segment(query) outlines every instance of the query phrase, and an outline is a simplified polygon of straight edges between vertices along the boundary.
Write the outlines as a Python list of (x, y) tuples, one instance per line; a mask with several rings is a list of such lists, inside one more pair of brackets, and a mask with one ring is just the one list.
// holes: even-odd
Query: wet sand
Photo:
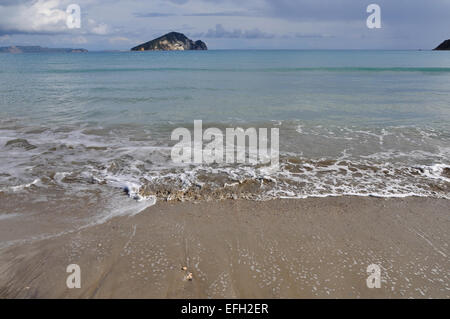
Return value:
[[(286, 199), (261, 202), (234, 200), (195, 203), (161, 202), (132, 217), (116, 217), (104, 223), (52, 238), (14, 245), (0, 250), (0, 297), (7, 298), (318, 298), (450, 298), (450, 206), (448, 200), (424, 198), (387, 199), (375, 198), (338, 197), (291, 200)], [(369, 289), (366, 284), (367, 268), (371, 263), (381, 266), (381, 288)], [(78, 264), (81, 269), (81, 288), (68, 289), (66, 267), (70, 264)], [(192, 272), (192, 281), (185, 277)]]

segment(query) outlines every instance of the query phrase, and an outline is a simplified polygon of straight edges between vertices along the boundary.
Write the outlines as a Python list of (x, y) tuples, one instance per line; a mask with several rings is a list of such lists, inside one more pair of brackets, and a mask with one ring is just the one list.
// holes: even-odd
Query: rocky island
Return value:
[(176, 32), (171, 32), (160, 37), (132, 48), (131, 51), (172, 51), (195, 50), (207, 50), (207, 46), (203, 41), (199, 40), (194, 42), (194, 41), (186, 37), (184, 34)]
[(450, 39), (446, 40), (439, 45), (439, 46), (434, 49), (435, 50), (450, 50)]
[(88, 52), (88, 50), (84, 49), (61, 48), (48, 48), (37, 46), (12, 46), (8, 47), (0, 47), (0, 53), (79, 53)]

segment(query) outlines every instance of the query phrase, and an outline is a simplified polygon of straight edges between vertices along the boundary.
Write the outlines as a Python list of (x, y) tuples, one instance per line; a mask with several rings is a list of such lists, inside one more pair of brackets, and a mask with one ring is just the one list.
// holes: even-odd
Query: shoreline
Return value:
[[(0, 298), (409, 298), (450, 298), (449, 254), (450, 232), (450, 206), (447, 199), (419, 198), (371, 198), (346, 196), (338, 197), (295, 199), (278, 199), (261, 202), (242, 200), (229, 200), (194, 203), (190, 202), (159, 202), (134, 216), (116, 217), (104, 223), (52, 238), (5, 248), (0, 251)], [(66, 266), (77, 263), (81, 269), (81, 289), (68, 289)], [(378, 264), (381, 269), (381, 288), (369, 289), (366, 284), (367, 268), (371, 264)], [(192, 273), (193, 280), (186, 280), (187, 273)]]

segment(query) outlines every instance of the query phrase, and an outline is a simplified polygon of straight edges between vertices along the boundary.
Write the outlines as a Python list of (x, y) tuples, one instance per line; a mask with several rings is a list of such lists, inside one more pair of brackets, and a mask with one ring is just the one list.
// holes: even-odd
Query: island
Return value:
[(171, 32), (160, 37), (132, 48), (131, 51), (173, 51), (196, 50), (206, 50), (208, 49), (206, 45), (203, 41), (199, 40), (195, 42), (184, 35), (184, 34), (176, 32)]
[(450, 50), (450, 39), (446, 40), (439, 45), (439, 46), (434, 49), (435, 50)]
[(88, 50), (84, 49), (61, 48), (47, 48), (39, 46), (12, 46), (8, 47), (0, 47), (0, 53), (77, 53), (88, 52)]

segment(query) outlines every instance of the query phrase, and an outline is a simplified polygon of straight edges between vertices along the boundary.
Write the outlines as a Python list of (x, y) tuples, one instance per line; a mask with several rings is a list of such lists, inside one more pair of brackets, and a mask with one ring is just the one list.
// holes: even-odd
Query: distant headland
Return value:
[(171, 32), (160, 37), (132, 48), (131, 51), (172, 51), (195, 50), (206, 50), (208, 49), (206, 45), (203, 41), (199, 40), (194, 42), (194, 41), (186, 37), (184, 34), (176, 32)]
[(450, 39), (446, 40), (439, 45), (439, 46), (434, 49), (435, 50), (450, 50)]
[(89, 51), (85, 49), (61, 48), (47, 48), (39, 46), (12, 46), (8, 47), (0, 47), (0, 53), (80, 53), (87, 52)]

